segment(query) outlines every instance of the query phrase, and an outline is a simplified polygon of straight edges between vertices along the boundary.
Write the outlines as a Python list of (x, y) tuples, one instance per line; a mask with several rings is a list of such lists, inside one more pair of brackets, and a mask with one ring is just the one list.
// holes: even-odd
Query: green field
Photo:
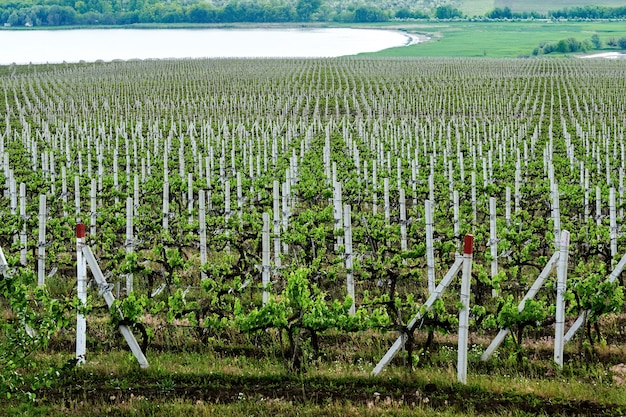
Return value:
[(457, 6), (467, 16), (482, 16), (495, 8), (503, 8), (508, 7), (515, 12), (528, 12), (535, 11), (541, 13), (575, 7), (583, 7), (589, 5), (594, 5), (614, 7), (624, 6), (624, 0), (601, 0), (597, 1), (581, 0), (554, 0), (550, 1), (530, 0), (464, 0)]
[(550, 1), (530, 0), (495, 0), (491, 2), (493, 6), (501, 8), (508, 7), (513, 11), (536, 11), (542, 13), (555, 10), (577, 7), (583, 7), (588, 5), (592, 5), (616, 7), (620, 7), (624, 6), (624, 0), (601, 0), (597, 1), (581, 0), (554, 0)]
[(622, 22), (529, 22), (457, 22), (412, 24), (391, 26), (411, 33), (427, 35), (431, 41), (405, 47), (393, 48), (367, 55), (386, 57), (505, 57), (511, 58), (530, 55), (533, 49), (543, 42), (555, 42), (572, 37), (580, 41), (587, 39), (597, 33), (604, 45), (609, 38), (618, 38), (626, 36), (626, 25)]
[(482, 16), (486, 13), (494, 9), (494, 0), (466, 0), (459, 5), (459, 9), (467, 16)]

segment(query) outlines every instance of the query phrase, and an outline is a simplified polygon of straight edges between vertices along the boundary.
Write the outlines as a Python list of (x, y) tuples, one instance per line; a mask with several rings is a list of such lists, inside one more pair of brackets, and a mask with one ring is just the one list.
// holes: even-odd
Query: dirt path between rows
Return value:
[(476, 387), (457, 385), (442, 387), (434, 384), (408, 383), (397, 380), (384, 381), (361, 379), (343, 379), (339, 381), (327, 378), (292, 379), (286, 380), (279, 378), (230, 376), (225, 375), (193, 376), (186, 375), (159, 381), (151, 379), (134, 381), (123, 388), (115, 386), (115, 381), (92, 379), (83, 381), (74, 379), (63, 386), (38, 392), (37, 396), (42, 404), (76, 400), (96, 404), (113, 404), (140, 399), (155, 401), (169, 401), (177, 399), (193, 402), (230, 403), (247, 400), (255, 401), (278, 400), (300, 403), (326, 404), (334, 402), (348, 402), (362, 404), (419, 405), (437, 410), (454, 409), (460, 412), (487, 413), (496, 413), (500, 410), (515, 414), (515, 410), (526, 413), (554, 416), (560, 415), (581, 416), (619, 416), (625, 413), (620, 406), (602, 404), (586, 401), (547, 398), (529, 394), (487, 392)]

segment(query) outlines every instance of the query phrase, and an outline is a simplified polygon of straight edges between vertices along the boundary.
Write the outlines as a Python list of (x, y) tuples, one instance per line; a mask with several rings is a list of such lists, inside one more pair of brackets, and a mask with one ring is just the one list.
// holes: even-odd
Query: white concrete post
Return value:
[(163, 190), (162, 213), (162, 226), (165, 231), (168, 231), (169, 227), (169, 182), (164, 180), (163, 186)]
[[(125, 245), (127, 254), (134, 252), (134, 239), (133, 216), (133, 197), (127, 197), (126, 204), (126, 240)], [(133, 274), (129, 272), (126, 276), (126, 293), (129, 294), (133, 291)]]
[[(204, 190), (199, 190), (199, 226), (200, 248), (200, 257), (201, 269), (206, 265), (207, 261), (207, 245), (206, 222), (206, 198)], [(201, 273), (201, 279), (205, 279), (207, 278), (206, 274), (203, 270)]]
[(470, 235), (466, 235), (464, 239), (462, 277), (460, 298), (461, 306), (459, 313), (458, 355), (457, 370), (458, 381), (464, 384), (467, 382), (467, 349), (469, 330), (470, 300), (471, 290), (470, 291), (473, 251), (474, 236)]
[(270, 269), (271, 269), (270, 262), (270, 218), (269, 213), (264, 212), (262, 216), (263, 221), (262, 236), (262, 284), (263, 290), (262, 301), (264, 306), (269, 300)]
[(459, 194), (457, 189), (452, 192), (453, 202), (453, 230), (456, 242), (460, 235), (460, 219), (459, 198)]
[[(491, 259), (491, 278), (495, 277), (498, 273), (498, 252), (497, 223), (496, 204), (496, 200), (494, 197), (490, 197), (489, 201), (490, 203), (490, 238), (489, 242)], [(494, 288), (493, 293), (494, 297), (498, 295)]]
[(565, 297), (568, 261), (568, 256), (570, 237), (570, 233), (565, 230), (561, 232), (560, 252), (557, 269), (557, 289), (556, 310), (555, 335), (554, 360), (559, 367), (563, 366), (564, 331), (565, 317)]
[(281, 228), (280, 193), (280, 186), (278, 180), (273, 180), (273, 223), (274, 245), (274, 264), (276, 269), (281, 268), (281, 260), (280, 256), (281, 252), (281, 244), (280, 240)]
[(38, 252), (38, 286), (42, 286), (45, 285), (45, 264), (46, 242), (46, 219), (47, 215), (46, 200), (46, 195), (42, 193), (39, 197), (39, 229)]
[(385, 176), (384, 181), (384, 214), (385, 224), (388, 225), (390, 224), (390, 205), (389, 184), (389, 178)]
[(20, 190), (19, 194), (20, 202), (20, 217), (23, 222), (22, 228), (20, 232), (20, 264), (24, 266), (27, 264), (27, 252), (28, 248), (27, 229), (26, 221), (28, 218), (26, 211), (26, 183), (20, 183)]
[[(342, 184), (338, 181), (334, 181), (333, 194), (334, 195), (333, 200), (334, 229), (336, 235), (336, 239), (334, 247), (336, 253), (339, 247), (343, 245), (343, 238), (339, 232), (343, 227), (343, 217), (342, 188)], [(333, 169), (335, 166), (333, 163)]]
[(80, 214), (81, 209), (81, 205), (80, 184), (80, 179), (78, 175), (74, 176), (74, 190), (75, 210), (75, 214), (76, 218), (78, 218)]
[(615, 188), (611, 187), (610, 189), (609, 202), (610, 224), (610, 244), (611, 258), (614, 260), (617, 255), (617, 241), (618, 233), (617, 218), (616, 199), (616, 195)]
[(61, 170), (62, 180), (62, 191), (61, 196), (63, 203), (63, 217), (67, 217), (68, 216), (67, 209), (68, 198), (67, 179), (67, 171), (65, 166), (62, 166)]
[(96, 179), (91, 179), (90, 198), (90, 237), (93, 241), (96, 236), (96, 231), (97, 209), (97, 186)]
[(345, 245), (345, 263), (346, 271), (347, 293), (352, 298), (353, 302), (349, 310), (349, 315), (354, 315), (356, 302), (355, 295), (355, 286), (353, 274), (353, 257), (352, 238), (351, 215), (351, 205), (344, 205), (344, 223)]
[(194, 204), (193, 181), (193, 173), (188, 173), (187, 178), (187, 188), (188, 186), (187, 194), (188, 222), (190, 225), (193, 224), (193, 208)]
[(407, 230), (406, 202), (404, 188), (399, 188), (399, 215), (400, 219), (401, 241), (401, 251), (408, 251)]
[(76, 224), (76, 231), (77, 247), (76, 251), (77, 257), (77, 292), (80, 305), (77, 314), (76, 347), (76, 358), (80, 366), (85, 362), (86, 348), (86, 317), (80, 309), (86, 307), (87, 295), (87, 266), (86, 261), (83, 255), (82, 249), (85, 244), (85, 236), (86, 228), (83, 223)]

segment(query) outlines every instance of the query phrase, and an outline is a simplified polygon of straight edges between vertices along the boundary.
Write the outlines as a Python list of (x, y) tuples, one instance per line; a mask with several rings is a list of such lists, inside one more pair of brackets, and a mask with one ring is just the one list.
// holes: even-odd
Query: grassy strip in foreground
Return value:
[[(84, 405), (70, 404), (61, 408), (44, 407), (37, 409), (23, 407), (18, 409), (8, 410), (8, 416), (23, 417), (40, 416), (55, 417), (78, 416), (86, 415), (94, 417), (104, 416), (109, 417), (138, 417), (161, 416), (176, 417), (180, 416), (189, 417), (219, 416), (226, 417), (249, 417), (277, 415), (283, 417), (297, 416), (302, 417), (340, 416), (349, 417), (422, 417), (431, 416), (452, 417), (473, 416), (477, 414), (460, 413), (451, 409), (435, 411), (428, 407), (402, 404), (388, 401), (374, 402), (365, 406), (349, 404), (341, 404), (335, 403), (322, 405), (308, 404), (304, 405), (280, 399), (242, 399), (230, 404), (218, 404), (180, 400), (171, 402), (149, 401), (144, 398), (135, 398), (120, 404), (114, 402)], [(523, 416), (532, 414), (525, 414), (505, 412), (497, 413), (479, 414), (483, 416)]]
[(409, 33), (426, 34), (432, 39), (428, 42), (402, 47), (388, 49), (374, 53), (362, 54), (364, 56), (397, 57), (504, 57), (513, 58), (530, 55), (535, 47), (544, 42), (552, 43), (572, 37), (581, 42), (597, 33), (604, 46), (609, 38), (618, 38), (626, 36), (626, 24), (620, 22), (529, 22), (458, 22), (411, 24), (387, 26), (405, 30)]
[[(370, 364), (351, 365), (338, 362), (323, 362), (317, 369), (302, 375), (288, 373), (276, 366), (275, 359), (268, 358), (224, 357), (213, 353), (153, 354), (151, 368), (141, 371), (127, 352), (102, 353), (91, 359), (83, 368), (67, 371), (54, 386), (39, 390), (37, 403), (0, 402), (6, 415), (93, 416), (194, 416), (217, 415), (233, 416), (278, 414), (287, 416), (374, 415), (416, 416), (439, 415), (445, 416), (478, 415), (550, 415), (619, 416), (626, 412), (626, 394), (622, 388), (613, 386), (609, 376), (600, 365), (581, 374), (576, 367), (554, 372), (550, 376), (534, 377), (504, 373), (512, 370), (494, 364), (485, 370), (476, 362), (468, 385), (457, 384), (453, 366), (426, 366), (410, 373), (400, 368), (391, 368), (380, 377), (372, 378), (368, 375)], [(60, 361), (59, 356), (44, 361)]]

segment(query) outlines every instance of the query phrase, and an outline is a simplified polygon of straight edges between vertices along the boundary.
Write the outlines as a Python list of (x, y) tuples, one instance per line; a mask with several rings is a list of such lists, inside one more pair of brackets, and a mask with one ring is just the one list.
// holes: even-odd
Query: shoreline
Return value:
[(402, 30), (398, 30), (401, 32), (405, 34), (409, 39), (407, 43), (403, 46), (409, 46), (424, 43), (429, 41), (432, 39), (429, 36), (422, 34), (409, 33)]
[(584, 59), (621, 59), (626, 59), (626, 52), (620, 51), (608, 51), (606, 52), (592, 53), (584, 55), (577, 55), (577, 58)]

